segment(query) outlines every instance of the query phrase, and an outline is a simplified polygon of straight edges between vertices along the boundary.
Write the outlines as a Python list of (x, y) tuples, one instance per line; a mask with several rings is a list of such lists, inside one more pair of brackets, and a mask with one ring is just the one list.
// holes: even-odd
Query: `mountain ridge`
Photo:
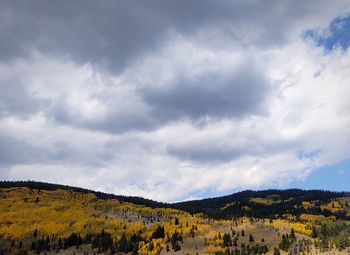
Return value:
[(339, 196), (350, 196), (350, 191), (334, 191), (322, 189), (302, 189), (298, 188), (280, 189), (251, 190), (251, 189), (244, 190), (221, 196), (207, 197), (198, 199), (194, 199), (175, 202), (162, 202), (140, 196), (121, 195), (99, 191), (96, 191), (91, 189), (61, 184), (47, 182), (35, 181), (8, 181), (4, 180), (0, 182), (0, 188), (5, 188), (24, 187), (36, 189), (55, 190), (60, 189), (67, 190), (71, 190), (84, 193), (92, 193), (96, 195), (102, 199), (111, 199), (109, 198), (119, 199), (124, 202), (123, 199), (141, 199), (153, 203), (157, 203), (167, 205), (172, 205), (181, 204), (204, 201), (215, 199), (220, 199), (233, 198), (239, 195), (248, 196), (254, 194), (259, 194), (270, 193), (277, 192), (275, 193), (292, 191), (299, 192), (319, 192), (331, 194)]
[[(65, 185), (33, 181), (0, 181), (0, 188), (6, 188), (25, 187), (33, 189), (52, 190), (69, 190), (86, 194), (91, 193), (102, 199), (116, 199), (122, 202), (128, 202), (138, 205), (142, 205), (154, 208), (170, 208), (177, 209), (193, 213), (203, 213), (211, 217), (218, 218), (229, 218), (238, 216), (261, 217), (276, 218), (288, 213), (298, 216), (305, 214), (318, 214), (328, 216), (334, 215), (337, 219), (350, 219), (347, 209), (334, 212), (325, 206), (334, 199), (344, 197), (350, 197), (350, 192), (345, 191), (341, 192), (321, 190), (285, 189), (286, 190), (270, 189), (257, 191), (251, 190), (246, 190), (223, 196), (206, 198), (197, 200), (185, 201), (172, 203), (160, 202), (142, 197), (111, 194), (93, 190)], [(311, 202), (316, 204), (311, 208), (302, 208), (303, 202)]]

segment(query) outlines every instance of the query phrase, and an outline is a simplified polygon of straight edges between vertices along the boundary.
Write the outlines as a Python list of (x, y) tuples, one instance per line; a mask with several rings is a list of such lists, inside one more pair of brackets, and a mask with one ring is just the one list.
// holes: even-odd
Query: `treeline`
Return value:
[(350, 247), (350, 239), (349, 241), (350, 234), (350, 223), (342, 221), (338, 221), (334, 222), (322, 222), (320, 226), (313, 226), (312, 231), (312, 237), (316, 239), (314, 243), (316, 248), (320, 249), (322, 251), (326, 251), (331, 250), (335, 248), (341, 251)]
[(309, 239), (307, 240), (303, 239), (299, 240), (296, 238), (293, 228), (290, 234), (283, 234), (281, 241), (278, 248), (292, 255), (297, 254), (301, 252), (306, 253), (310, 253), (312, 246), (313, 246), (321, 252), (325, 252), (330, 251), (334, 249), (341, 251), (350, 248), (350, 227), (349, 223), (343, 222), (323, 222), (320, 227), (312, 226), (312, 233), (313, 241)]
[[(178, 209), (193, 213), (203, 213), (214, 218), (224, 218), (241, 217), (245, 216), (259, 218), (280, 218), (285, 214), (291, 214), (298, 217), (302, 214), (309, 214), (329, 216), (334, 216), (338, 219), (349, 220), (350, 218), (345, 211), (331, 212), (333, 211), (320, 207), (336, 198), (350, 196), (350, 192), (333, 192), (321, 190), (303, 190), (299, 189), (279, 190), (273, 189), (262, 191), (253, 191), (249, 190), (236, 193), (231, 195), (213, 198), (175, 203), (172, 204), (159, 202), (147, 199), (141, 197), (116, 195), (80, 188), (63, 185), (31, 181), (20, 181), (16, 182), (10, 181), (0, 181), (0, 188), (24, 187), (41, 190), (55, 190), (59, 189), (77, 192), (94, 194), (101, 199), (116, 199), (122, 202), (128, 202), (140, 205), (144, 205), (153, 208), (171, 208)], [(254, 198), (267, 199), (272, 197), (277, 199), (273, 203), (267, 204), (254, 202)], [(314, 206), (305, 208), (302, 204), (304, 202), (313, 202)], [(241, 208), (248, 208), (246, 210)]]
[(97, 234), (88, 234), (83, 238), (77, 233), (73, 233), (67, 238), (62, 239), (60, 238), (56, 239), (55, 237), (38, 238), (34, 238), (31, 245), (30, 250), (36, 254), (40, 254), (43, 252), (55, 251), (56, 252), (73, 247), (79, 249), (81, 245), (86, 244), (90, 244), (92, 249), (97, 249), (98, 253), (110, 251), (113, 255), (117, 252), (123, 252), (125, 253), (133, 251), (133, 254), (137, 254), (138, 244), (141, 240), (141, 236), (138, 234), (133, 234), (130, 238), (126, 238), (125, 233), (118, 241), (114, 241), (111, 234), (103, 230)]
[[(9, 248), (2, 250), (0, 247), (0, 255), (7, 254), (13, 254), (15, 250), (17, 254), (26, 255), (30, 251), (36, 254), (40, 254), (52, 251), (57, 253), (61, 250), (67, 249), (71, 247), (78, 249), (83, 245), (90, 245), (92, 250), (93, 249), (100, 253), (105, 253), (107, 252), (112, 254), (129, 253), (137, 255), (141, 244), (146, 245), (149, 252), (155, 250), (160, 251), (162, 248), (158, 246), (156, 248), (153, 242), (154, 239), (165, 238), (165, 233), (164, 226), (158, 225), (155, 231), (154, 231), (149, 239), (143, 238), (140, 233), (127, 234), (123, 233), (121, 237), (116, 240), (110, 233), (103, 230), (99, 233), (95, 234), (90, 233), (83, 237), (78, 233), (72, 233), (68, 238), (57, 238), (55, 235), (43, 237), (35, 230), (31, 239), (31, 243), (30, 247), (25, 247), (21, 241), (9, 240), (10, 243)], [(175, 231), (169, 239), (169, 243), (165, 246), (168, 252), (170, 249), (169, 245), (170, 243), (171, 247), (175, 252), (181, 249), (180, 242), (182, 242), (183, 238), (181, 234)]]
[[(329, 203), (332, 199), (340, 197), (350, 196), (350, 193), (346, 192), (334, 192), (319, 190), (312, 190), (291, 189), (287, 190), (276, 190), (254, 191), (243, 191), (227, 196), (182, 202), (171, 205), (177, 208), (194, 213), (201, 212), (206, 214), (211, 217), (218, 218), (224, 218), (241, 217), (245, 216), (259, 218), (280, 218), (285, 214), (291, 214), (298, 217), (302, 214), (311, 214), (329, 216), (333, 215), (338, 219), (350, 219), (345, 211), (333, 212), (329, 210), (319, 207), (323, 204)], [(270, 199), (271, 197), (275, 198), (275, 202), (267, 204), (255, 202), (253, 198), (266, 199)], [(308, 202), (306, 201), (315, 203), (315, 206), (307, 208), (303, 207), (303, 202)], [(243, 209), (247, 207), (247, 211)]]

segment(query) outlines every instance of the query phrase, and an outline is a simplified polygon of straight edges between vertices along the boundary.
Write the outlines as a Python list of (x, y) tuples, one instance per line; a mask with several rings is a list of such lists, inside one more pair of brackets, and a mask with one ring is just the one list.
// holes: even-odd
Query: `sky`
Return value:
[(291, 188), (349, 190), (350, 161), (350, 2), (346, 0), (289, 1), (285, 0), (243, 0), (197, 1), (193, 0), (105, 1), (79, 0), (48, 1), (40, 0), (24, 1), (0, 0), (0, 180), (33, 180), (64, 184), (119, 194), (141, 196), (161, 201), (176, 201), (228, 194), (244, 189)]

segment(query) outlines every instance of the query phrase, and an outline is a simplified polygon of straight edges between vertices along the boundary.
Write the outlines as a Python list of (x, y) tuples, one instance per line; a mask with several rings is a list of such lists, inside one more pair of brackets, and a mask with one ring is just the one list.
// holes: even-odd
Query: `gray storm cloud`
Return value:
[[(220, 1), (67, 1), (53, 2), (37, 1), (0, 1), (0, 156), (0, 179), (37, 179), (87, 187), (111, 192), (145, 196), (168, 201), (214, 192), (222, 193), (245, 188), (256, 188), (268, 185), (282, 185), (294, 180), (303, 180), (319, 167), (345, 160), (349, 147), (348, 116), (348, 79), (349, 53), (345, 50), (325, 55), (319, 47), (303, 39), (303, 32), (312, 29), (326, 29), (332, 20), (350, 10), (349, 1), (302, 1)], [(333, 120), (320, 126), (319, 119)], [(311, 156), (300, 158), (300, 150)], [(328, 134), (334, 134), (333, 139), (327, 139)]]

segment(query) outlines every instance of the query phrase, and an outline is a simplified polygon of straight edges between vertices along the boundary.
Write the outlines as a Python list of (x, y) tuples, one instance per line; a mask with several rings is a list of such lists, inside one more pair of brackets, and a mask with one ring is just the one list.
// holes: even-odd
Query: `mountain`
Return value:
[(297, 189), (283, 190), (245, 191), (222, 197), (175, 203), (163, 203), (139, 197), (122, 196), (62, 185), (30, 181), (26, 182), (0, 182), (0, 254), (138, 254), (145, 255), (168, 254), (213, 254), (217, 255), (230, 254), (238, 255), (287, 254), (297, 255), (299, 251), (309, 255), (336, 251), (339, 255), (345, 255), (350, 246), (350, 194), (346, 192), (333, 192), (317, 190), (306, 191)]
[[(212, 217), (221, 218), (225, 218), (242, 216), (257, 217), (277, 218), (281, 217), (285, 214), (291, 214), (298, 217), (303, 214), (314, 214), (328, 216), (332, 215), (339, 219), (350, 219), (348, 198), (350, 197), (350, 192), (334, 192), (319, 190), (307, 190), (295, 189), (281, 190), (271, 189), (262, 191), (253, 191), (249, 190), (236, 193), (231, 195), (214, 198), (210, 198), (199, 200), (189, 201), (172, 204), (174, 208), (185, 210), (195, 213), (200, 212), (204, 213)], [(335, 208), (331, 201), (335, 200), (344, 201), (336, 204), (340, 207)]]
[[(280, 190), (274, 189), (259, 191), (248, 190), (236, 193), (230, 195), (212, 198), (174, 203), (165, 203), (134, 196), (125, 196), (105, 193), (71, 186), (41, 182), (27, 181), (11, 182), (13, 181), (1, 181), (0, 188), (4, 188), (25, 187), (33, 189), (46, 190), (68, 190), (86, 194), (90, 193), (101, 199), (115, 199), (122, 202), (128, 202), (138, 205), (142, 205), (154, 208), (172, 208), (186, 211), (192, 213), (203, 213), (211, 217), (226, 219), (244, 216), (252, 217), (279, 218), (286, 214), (292, 214), (298, 217), (303, 214), (312, 214), (328, 216), (334, 216), (338, 219), (350, 219), (350, 205), (345, 198), (350, 197), (350, 192), (335, 192), (320, 190), (306, 190), (296, 189)], [(340, 200), (345, 202), (339, 204), (339, 207), (335, 208), (332, 204), (332, 200)]]

